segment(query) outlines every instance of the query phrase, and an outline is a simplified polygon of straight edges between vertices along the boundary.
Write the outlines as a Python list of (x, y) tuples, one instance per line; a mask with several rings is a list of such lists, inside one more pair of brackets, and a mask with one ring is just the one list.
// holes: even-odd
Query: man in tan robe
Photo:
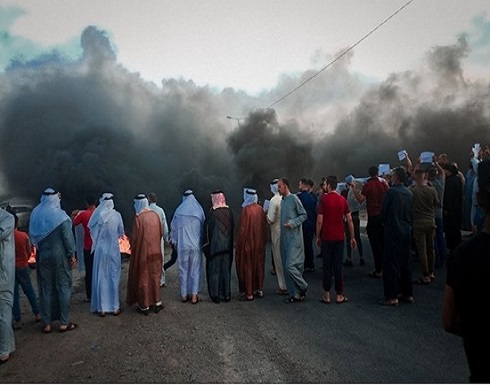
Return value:
[(237, 238), (235, 251), (236, 259), (236, 265), (239, 287), (239, 291), (243, 294), (240, 300), (253, 300), (255, 295), (259, 298), (263, 298), (264, 294), (263, 291), (265, 264), (265, 246), (267, 238), (266, 218), (263, 208), (257, 202), (258, 198), (255, 190), (247, 189), (245, 193)]
[(162, 267), (162, 262), (161, 239), (163, 235), (162, 225), (159, 217), (157, 213), (149, 208), (148, 200), (144, 194), (139, 194), (134, 198), (136, 215), (131, 238), (131, 248), (132, 252), (130, 261), (127, 291), (127, 298), (126, 302), (130, 306), (135, 303), (138, 303), (138, 309), (143, 315), (148, 315), (150, 311), (150, 306), (153, 307), (154, 312), (158, 313), (163, 307), (161, 299), (160, 282)]

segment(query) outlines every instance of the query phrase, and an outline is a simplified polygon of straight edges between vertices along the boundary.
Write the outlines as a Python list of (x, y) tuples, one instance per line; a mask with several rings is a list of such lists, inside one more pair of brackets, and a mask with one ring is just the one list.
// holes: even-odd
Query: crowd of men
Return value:
[[(447, 263), (447, 249), (465, 275), (448, 266), (448, 278), (445, 296), (444, 329), (463, 335), (473, 378), (481, 379), (485, 374), (484, 366), (470, 353), (478, 344), (474, 331), (468, 332), (478, 313), (464, 303), (470, 296), (476, 307), (475, 293), (468, 290), (469, 284), (465, 280), (489, 272), (489, 262), (471, 262), (482, 267), (477, 273), (466, 265), (464, 253), (475, 254), (488, 244), (488, 198), (490, 186), (490, 174), (480, 175), (489, 163), (490, 150), (479, 148), (472, 151), (470, 166), (464, 176), (444, 153), (424, 163), (419, 157), (414, 165), (406, 152), (401, 166), (382, 174), (376, 165), (368, 169), (369, 177), (362, 180), (348, 175), (341, 189), (336, 176), (328, 175), (314, 192), (314, 182), (304, 177), (299, 181), (297, 193), (293, 193), (288, 179), (284, 177), (273, 180), (270, 185), (271, 197), (260, 204), (256, 189), (245, 188), (240, 218), (237, 227), (223, 191), (217, 190), (210, 194), (212, 206), (207, 215), (191, 189), (186, 189), (168, 227), (164, 209), (157, 205), (157, 194), (138, 194), (134, 199), (135, 214), (131, 237), (131, 253), (125, 302), (129, 306), (137, 303), (137, 311), (145, 315), (163, 310), (161, 287), (165, 286), (165, 244), (172, 246), (172, 263), (178, 262), (181, 301), (196, 304), (201, 300), (200, 293), (205, 272), (209, 297), (215, 303), (231, 301), (231, 278), (234, 258), (241, 302), (264, 298), (266, 246), (270, 229), (272, 262), (278, 285), (276, 293), (283, 296), (286, 303), (303, 302), (309, 289), (303, 273), (315, 270), (315, 243), (320, 252), (323, 273), (321, 304), (331, 304), (332, 279), (336, 303), (343, 304), (350, 300), (344, 293), (344, 267), (354, 266), (353, 251), (357, 249), (360, 265), (365, 263), (360, 233), (360, 211), (365, 207), (367, 218), (366, 230), (374, 262), (374, 270), (369, 275), (383, 280), (384, 297), (379, 304), (395, 308), (401, 302), (414, 303), (412, 284), (429, 285), (435, 278), (435, 270)], [(103, 193), (98, 200), (91, 196), (86, 197), (86, 209), (73, 211), (70, 218), (61, 207), (61, 194), (48, 187), (31, 214), (28, 235), (17, 230), (15, 215), (0, 208), (0, 362), (6, 363), (15, 349), (14, 329), (21, 329), (18, 285), (22, 287), (30, 303), (36, 322), (41, 322), (43, 333), (51, 333), (55, 322), (59, 323), (57, 330), (62, 333), (76, 329), (78, 325), (69, 318), (72, 292), (72, 269), (82, 255), (77, 255), (74, 226), (82, 225), (84, 230), (83, 255), (85, 270), (86, 299), (93, 314), (118, 316), (122, 311), (119, 290), (121, 275), (119, 240), (124, 234), (123, 217), (115, 210), (112, 193)], [(31, 244), (37, 249), (38, 300), (31, 284), (27, 259), (31, 251)], [(420, 264), (421, 276), (413, 281), (410, 263), (411, 250), (416, 250)], [(472, 230), (475, 245), (470, 249), (461, 247), (461, 229)], [(482, 339), (488, 342), (488, 331)], [(344, 259), (345, 245), (348, 256)]]

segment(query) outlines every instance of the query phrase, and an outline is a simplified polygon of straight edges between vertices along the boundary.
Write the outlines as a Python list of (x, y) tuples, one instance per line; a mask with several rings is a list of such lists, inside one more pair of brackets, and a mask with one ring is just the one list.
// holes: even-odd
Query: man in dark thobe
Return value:
[(206, 268), (208, 291), (210, 297), (213, 302), (219, 303), (222, 298), (228, 303), (231, 298), (231, 270), (233, 258), (234, 223), (233, 214), (230, 208), (226, 205), (226, 201), (224, 193), (218, 190), (211, 193), (212, 207), (209, 212), (205, 224), (205, 243), (204, 251), (206, 258)]
[(389, 306), (398, 306), (399, 302), (399, 295), (401, 294), (400, 300), (406, 302), (413, 302), (412, 281), (410, 263), (410, 252), (412, 225), (412, 194), (405, 185), (406, 173), (403, 168), (399, 167), (392, 171), (392, 185), (385, 194), (381, 211), (381, 218), (384, 225), (383, 274), (384, 299), (379, 301), (381, 304)]

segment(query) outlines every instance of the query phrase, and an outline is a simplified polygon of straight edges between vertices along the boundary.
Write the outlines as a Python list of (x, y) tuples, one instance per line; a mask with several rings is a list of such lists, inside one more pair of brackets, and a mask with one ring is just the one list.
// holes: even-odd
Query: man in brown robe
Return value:
[(265, 264), (265, 246), (267, 238), (266, 218), (264, 210), (257, 202), (258, 198), (255, 190), (247, 189), (245, 192), (235, 250), (237, 275), (238, 276), (239, 290), (242, 295), (240, 301), (253, 300), (255, 295), (259, 298), (263, 298), (264, 294), (263, 291)]
[(150, 311), (150, 306), (153, 307), (154, 312), (158, 313), (163, 307), (161, 299), (160, 283), (162, 264), (161, 238), (163, 235), (163, 231), (160, 219), (157, 213), (149, 208), (148, 200), (144, 194), (139, 194), (134, 198), (136, 215), (131, 236), (131, 248), (132, 252), (130, 261), (127, 290), (127, 297), (126, 302), (130, 306), (138, 302), (139, 310), (143, 315), (148, 315)]

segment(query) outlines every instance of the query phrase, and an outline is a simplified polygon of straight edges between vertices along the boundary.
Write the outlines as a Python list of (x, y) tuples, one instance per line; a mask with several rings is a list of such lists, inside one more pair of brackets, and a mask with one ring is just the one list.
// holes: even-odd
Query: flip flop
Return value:
[(281, 295), (287, 295), (288, 292), (287, 289), (280, 289), (280, 288), (276, 290), (276, 294)]
[(79, 326), (76, 323), (70, 322), (66, 325), (66, 328), (60, 328), (59, 331), (60, 333), (64, 333), (70, 331), (71, 331), (77, 328)]
[(293, 296), (290, 297), (284, 300), (285, 303), (289, 303), (300, 302), (304, 301), (305, 297), (297, 298)]
[(378, 301), (378, 305), (379, 304), (386, 307), (397, 307), (399, 306), (399, 302), (393, 302), (395, 303), (388, 302), (390, 301), (385, 299), (381, 299)]
[(122, 313), (122, 309), (121, 307), (119, 308), (115, 311), (113, 312), (113, 316), (117, 316), (121, 314)]
[(320, 298), (319, 301), (320, 302), (324, 304), (330, 304), (331, 302), (329, 299), (328, 301), (323, 298)]
[(337, 299), (336, 302), (338, 304), (342, 304), (347, 302), (350, 300), (345, 296), (343, 296), (343, 299), (339, 301)]
[(254, 299), (253, 295), (252, 298), (248, 298), (246, 295), (242, 295), (239, 299), (239, 301), (253, 301)]

